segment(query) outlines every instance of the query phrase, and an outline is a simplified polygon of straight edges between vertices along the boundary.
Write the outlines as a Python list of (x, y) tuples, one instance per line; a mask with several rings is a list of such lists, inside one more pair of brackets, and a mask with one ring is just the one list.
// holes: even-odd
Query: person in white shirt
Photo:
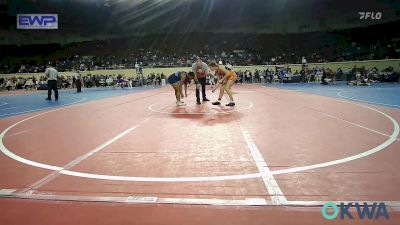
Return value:
[(132, 90), (133, 86), (133, 82), (132, 77), (131, 79), (130, 77), (128, 82), (129, 88), (131, 88)]
[(47, 100), (51, 100), (51, 91), (54, 90), (55, 96), (55, 100), (58, 100), (58, 92), (57, 87), (58, 71), (50, 65), (48, 65), (45, 72), (45, 76), (47, 77), (48, 98), (45, 99)]
[(28, 79), (25, 84), (25, 89), (27, 90), (31, 90), (32, 89), (33, 83), (32, 79)]
[(14, 89), (14, 84), (12, 80), (10, 78), (9, 80), (7, 80), (6, 84), (6, 88), (9, 92), (13, 87)]
[(302, 58), (302, 69), (304, 69), (308, 67), (307, 61), (304, 55)]
[(111, 74), (106, 80), (107, 87), (108, 86), (112, 86), (113, 85), (113, 81), (114, 81), (112, 77), (111, 78)]

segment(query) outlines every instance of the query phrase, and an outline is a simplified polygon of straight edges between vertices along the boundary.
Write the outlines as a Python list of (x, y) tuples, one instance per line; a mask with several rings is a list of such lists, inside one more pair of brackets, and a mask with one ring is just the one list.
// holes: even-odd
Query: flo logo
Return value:
[[(365, 201), (364, 204), (354, 203), (340, 203), (340, 205), (336, 205), (336, 204), (332, 202), (328, 202), (323, 205), (321, 212), (324, 218), (330, 220), (335, 219), (339, 214), (341, 220), (348, 219), (354, 219), (355, 215), (361, 220), (366, 219), (370, 220), (375, 219), (389, 219), (389, 215), (385, 203), (373, 203), (372, 205), (368, 205)], [(351, 213), (350, 209), (355, 208), (355, 212)]]
[(360, 18), (360, 20), (366, 20), (370, 19), (375, 20), (380, 20), (382, 17), (382, 13), (380, 12), (359, 12)]

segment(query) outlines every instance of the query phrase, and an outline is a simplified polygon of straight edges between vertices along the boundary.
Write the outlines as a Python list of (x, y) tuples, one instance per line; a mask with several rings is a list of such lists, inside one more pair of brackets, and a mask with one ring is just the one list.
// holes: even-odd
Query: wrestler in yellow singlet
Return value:
[(232, 93), (231, 88), (232, 86), (235, 82), (237, 78), (237, 73), (232, 70), (230, 70), (226, 69), (224, 65), (219, 65), (214, 61), (213, 61), (209, 63), (209, 68), (213, 71), (215, 71), (215, 73), (218, 77), (218, 81), (221, 85), (220, 90), (219, 97), (217, 101), (212, 103), (214, 105), (218, 105), (222, 104), (220, 102), (225, 91), (228, 95), (230, 99), (230, 103), (226, 104), (226, 106), (235, 106), (235, 104)]

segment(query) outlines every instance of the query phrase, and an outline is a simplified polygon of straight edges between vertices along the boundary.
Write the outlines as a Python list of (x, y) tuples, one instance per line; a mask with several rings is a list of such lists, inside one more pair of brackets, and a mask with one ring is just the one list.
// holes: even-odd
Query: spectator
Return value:
[(14, 81), (13, 83), (12, 79), (8, 79), (6, 83), (6, 87), (7, 91), (11, 91), (14, 87)]
[(305, 82), (303, 83), (307, 82), (305, 69), (303, 68), (300, 72), (300, 78), (301, 82)]
[(28, 79), (25, 84), (24, 87), (26, 90), (31, 90), (33, 87), (33, 83), (32, 79)]
[(106, 80), (107, 87), (108, 86), (112, 86), (113, 84), (113, 79), (111, 75), (109, 75), (109, 76)]
[(80, 73), (78, 71), (74, 76), (75, 83), (77, 90), (78, 94), (79, 93), (81, 92), (82, 84), (82, 77)]

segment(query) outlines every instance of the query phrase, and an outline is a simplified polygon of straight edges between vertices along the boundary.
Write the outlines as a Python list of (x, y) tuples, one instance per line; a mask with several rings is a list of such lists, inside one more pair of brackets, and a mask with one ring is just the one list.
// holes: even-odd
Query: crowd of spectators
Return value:
[[(87, 88), (98, 87), (117, 87), (117, 86), (122, 88), (126, 87), (145, 86), (151, 85), (156, 86), (160, 86), (162, 82), (166, 77), (163, 73), (159, 74), (152, 73), (147, 76), (124, 76), (120, 74), (116, 75), (116, 74), (103, 75), (95, 74), (84, 74), (84, 72), (77, 72), (76, 75), (65, 76), (61, 75), (58, 80), (58, 85), (57, 85), (59, 89), (68, 89), (76, 87), (76, 80), (80, 78), (83, 87)], [(8, 91), (25, 89), (26, 90), (34, 90), (38, 89), (47, 90), (47, 82), (44, 76), (40, 76), (38, 79), (34, 76), (28, 78), (12, 76), (7, 78), (3, 77), (0, 77), (0, 91), (6, 90)]]
[(390, 23), (366, 28), (358, 28), (338, 31), (289, 34), (212, 34), (198, 33), (170, 35), (166, 37), (159, 35), (154, 35), (144, 38), (124, 38), (74, 43), (63, 46), (53, 44), (30, 46), (6, 46), (7, 54), (0, 54), (0, 73), (12, 73), (43, 72), (48, 61), (56, 62), (56, 66), (60, 72), (84, 68), (89, 70), (104, 69), (134, 68), (135, 64), (139, 63), (144, 67), (184, 67), (189, 66), (199, 57), (205, 61), (216, 60), (223, 60), (228, 61), (234, 66), (261, 65), (275, 65), (301, 63), (301, 59), (304, 55), (309, 63), (347, 61), (372, 60), (392, 58), (400, 58), (400, 50), (399, 41), (393, 29), (399, 23)]
[[(372, 68), (358, 67), (332, 69), (318, 66), (311, 68), (305, 67), (299, 71), (294, 71), (288, 66), (276, 66), (271, 69), (262, 70), (258, 69), (250, 70), (237, 70), (238, 79), (236, 83), (285, 83), (316, 82), (324, 84), (333, 83), (337, 81), (358, 82), (400, 82), (400, 78), (399, 73), (396, 73), (391, 66), (379, 71), (376, 67)], [(147, 76), (140, 75), (134, 76), (129, 76), (118, 74), (101, 75), (99, 74), (83, 74), (86, 72), (76, 72), (76, 75), (66, 76), (60, 76), (58, 80), (58, 89), (68, 89), (76, 87), (76, 80), (80, 79), (83, 87), (87, 88), (98, 87), (120, 87), (118, 88), (141, 86), (160, 86), (163, 79), (166, 79), (166, 74), (156, 74), (152, 73)], [(33, 76), (28, 78), (12, 76), (8, 78), (0, 77), (0, 91), (9, 90), (7, 91), (22, 89), (28, 90), (41, 89), (46, 90), (46, 80), (44, 75), (37, 79)], [(208, 75), (206, 83), (210, 85), (210, 79), (213, 77)]]
[(275, 69), (257, 70), (252, 71), (248, 70), (237, 72), (238, 76), (238, 83), (271, 83), (275, 82), (284, 83), (300, 83), (317, 82), (323, 84), (333, 83), (336, 81), (345, 81), (349, 82), (354, 81), (381, 82), (400, 82), (400, 77), (399, 73), (394, 72), (393, 67), (390, 66), (381, 71), (380, 71), (375, 67), (368, 69), (364, 66), (360, 67), (346, 68), (339, 68), (335, 70), (329, 68), (316, 66), (312, 68), (304, 67), (299, 71), (298, 70), (294, 71), (289, 67), (281, 66), (276, 66)]

